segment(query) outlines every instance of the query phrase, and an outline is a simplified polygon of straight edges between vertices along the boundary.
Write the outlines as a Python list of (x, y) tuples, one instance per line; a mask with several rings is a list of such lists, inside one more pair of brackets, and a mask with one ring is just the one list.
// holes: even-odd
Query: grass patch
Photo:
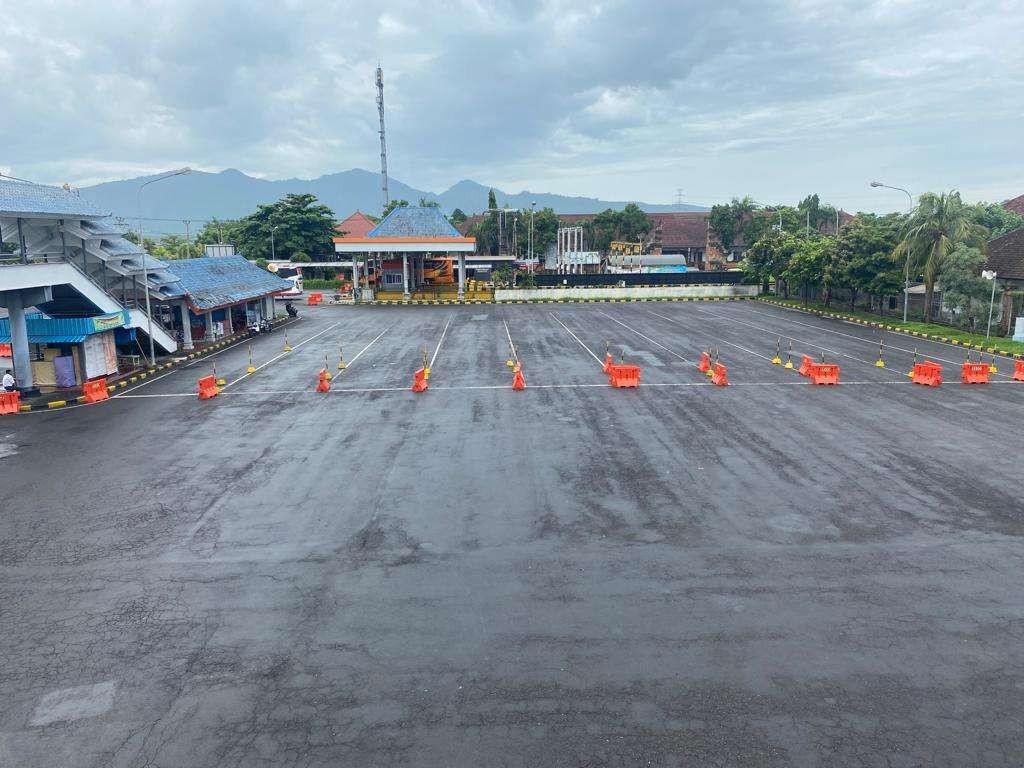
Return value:
[(900, 317), (884, 316), (860, 310), (851, 311), (847, 308), (838, 306), (826, 307), (819, 302), (809, 302), (805, 304), (800, 299), (784, 299), (772, 296), (767, 298), (777, 303), (796, 308), (829, 313), (846, 317), (852, 317), (869, 322), (880, 323), (901, 330), (920, 334), (941, 340), (954, 341), (974, 347), (980, 347), (986, 350), (993, 349), (998, 353), (1024, 355), (1024, 343), (1013, 341), (1007, 338), (994, 336), (987, 340), (983, 334), (973, 334), (967, 331), (944, 325), (914, 321), (903, 322)]

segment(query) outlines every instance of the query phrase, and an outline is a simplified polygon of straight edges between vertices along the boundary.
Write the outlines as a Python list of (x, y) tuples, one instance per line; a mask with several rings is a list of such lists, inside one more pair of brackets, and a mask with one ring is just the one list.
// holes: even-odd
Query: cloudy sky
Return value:
[(267, 178), (311, 177), (355, 167), (379, 169), (373, 70), (379, 59), (385, 68), (390, 175), (407, 183), (438, 192), (466, 177), (513, 192), (523, 189), (668, 203), (678, 198), (702, 205), (744, 193), (764, 202), (792, 202), (813, 190), (852, 211), (901, 206), (899, 194), (868, 189), (871, 178), (919, 191), (958, 188), (971, 199), (1002, 199), (1024, 193), (1024, 2), (1016, 0), (953, 3), (910, 0), (816, 0), (575, 2), (571, 0), (338, 2), (182, 0), (151, 2), (0, 0), (4, 28), (0, 50), (0, 171), (42, 182), (86, 184), (186, 165), (213, 171), (231, 167)]

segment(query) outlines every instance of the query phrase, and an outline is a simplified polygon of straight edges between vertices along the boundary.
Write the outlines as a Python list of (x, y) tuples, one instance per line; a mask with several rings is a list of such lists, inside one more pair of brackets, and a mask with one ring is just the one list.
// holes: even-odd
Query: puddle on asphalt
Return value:
[(0, 443), (0, 459), (15, 455), (17, 452), (17, 445), (14, 443)]

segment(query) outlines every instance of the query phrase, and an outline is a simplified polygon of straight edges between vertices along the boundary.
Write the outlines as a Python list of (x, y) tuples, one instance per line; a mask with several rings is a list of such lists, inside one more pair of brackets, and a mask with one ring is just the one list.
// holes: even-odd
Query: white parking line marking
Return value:
[(518, 355), (512, 340), (509, 327), (507, 322), (503, 318), (503, 323), (505, 328), (511, 354), (514, 362), (519, 363)]
[(564, 328), (577, 343), (593, 357), (598, 364), (603, 368), (604, 362), (585, 345), (573, 331), (568, 328), (553, 312), (549, 312), (550, 316)]
[(688, 364), (696, 365), (696, 363), (683, 356), (661, 343), (655, 340), (626, 324), (602, 311), (598, 311), (597, 314), (600, 314), (626, 328), (637, 335), (667, 352), (673, 355), (684, 362)]
[[(293, 351), (321, 336), (341, 324), (342, 321), (338, 321), (310, 337), (296, 344), (292, 349)], [(264, 368), (290, 354), (292, 352), (283, 352), (256, 367), (254, 373)], [(228, 388), (252, 375), (247, 373), (230, 382), (220, 389), (222, 393)]]
[(734, 343), (726, 341), (717, 337), (708, 335), (705, 331), (696, 331), (688, 326), (670, 317), (648, 310), (650, 314), (661, 318), (677, 325), (693, 333), (700, 333), (714, 340), (719, 343), (734, 347), (742, 351), (766, 361), (771, 362), (771, 358), (753, 351)]
[(752, 324), (727, 315), (721, 315), (708, 310), (698, 309), (697, 311), (717, 318), (747, 326), (770, 336), (791, 340), (839, 357), (843, 357), (871, 368), (876, 371), (880, 372), (884, 369), (877, 368), (873, 362), (861, 359), (849, 354), (837, 351), (804, 339), (787, 335), (777, 331)]
[[(780, 322), (787, 323), (791, 323), (816, 330), (830, 333), (874, 346), (878, 343), (870, 339), (866, 339), (862, 337), (825, 328), (821, 328), (808, 323), (804, 323), (783, 317), (776, 317)], [(932, 343), (947, 346), (953, 349), (960, 349), (966, 351), (967, 347), (959, 347), (940, 340), (930, 339), (920, 339), (922, 343)], [(919, 351), (919, 356), (947, 363), (956, 366), (960, 365), (961, 363), (943, 358), (933, 355), (926, 355)], [(914, 350), (909, 349), (886, 343), (885, 348), (899, 351), (909, 354), (913, 354)], [(996, 357), (1007, 362), (1015, 362), (1015, 359), (1002, 355), (997, 354)], [(1008, 378), (1012, 378), (1011, 374), (1005, 374), (1001, 372), (993, 375), (1004, 376)], [(839, 321), (845, 324), (857, 325), (846, 321)], [(729, 320), (735, 319), (734, 316), (726, 315)], [(877, 330), (882, 331), (885, 329), (878, 329)], [(743, 321), (736, 320), (738, 323)], [(698, 310), (703, 311), (707, 312), (707, 310)]]
[(449, 316), (442, 331), (442, 333), (429, 364), (432, 373), (433, 372), (434, 364), (437, 358), (449, 326), (456, 313), (452, 312)]
[(382, 337), (383, 337), (392, 326), (387, 326), (377, 337), (372, 340), (365, 346), (346, 364), (346, 368), (336, 375), (340, 375), (346, 371), (358, 360), (361, 355), (365, 352)]

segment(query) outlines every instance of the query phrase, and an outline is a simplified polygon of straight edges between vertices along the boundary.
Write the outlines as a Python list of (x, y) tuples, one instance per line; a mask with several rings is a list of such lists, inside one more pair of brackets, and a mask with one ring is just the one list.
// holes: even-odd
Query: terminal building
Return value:
[[(457, 271), (457, 297), (461, 300), (465, 297), (466, 255), (475, 253), (476, 238), (462, 236), (437, 207), (397, 206), (377, 225), (361, 236), (346, 234), (333, 238), (335, 251), (340, 254), (350, 254), (353, 261), (353, 281), (358, 291), (401, 292), (406, 300), (415, 292), (426, 286), (442, 282), (456, 284), (456, 276), (452, 273)], [(344, 229), (353, 216), (338, 226)], [(457, 259), (457, 270), (452, 267)]]
[(13, 366), (19, 390), (33, 391), (39, 386), (73, 386), (98, 375), (110, 375), (142, 362), (152, 351), (172, 354), (231, 333), (255, 319), (274, 316), (273, 297), (292, 286), (237, 255), (168, 261), (156, 260), (126, 238), (110, 216), (68, 189), (0, 179), (0, 309), (8, 314), (0, 323), (0, 352), (10, 348), (10, 358), (0, 357), (0, 367)]

